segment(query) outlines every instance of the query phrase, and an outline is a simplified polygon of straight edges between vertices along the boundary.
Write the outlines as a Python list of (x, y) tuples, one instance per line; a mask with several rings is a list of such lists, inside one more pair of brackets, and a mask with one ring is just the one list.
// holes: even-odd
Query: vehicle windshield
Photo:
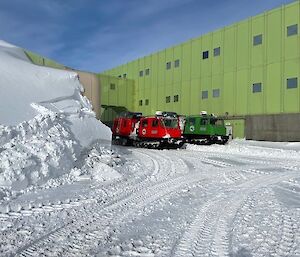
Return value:
[(170, 128), (178, 128), (178, 119), (172, 118), (166, 118), (162, 119), (162, 122), (165, 127)]
[(210, 122), (212, 125), (221, 126), (225, 125), (224, 124), (224, 120), (222, 119), (211, 119)]

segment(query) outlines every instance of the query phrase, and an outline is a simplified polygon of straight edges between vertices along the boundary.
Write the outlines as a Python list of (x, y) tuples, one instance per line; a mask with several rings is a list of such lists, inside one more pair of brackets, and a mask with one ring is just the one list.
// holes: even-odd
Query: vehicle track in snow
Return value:
[[(73, 221), (60, 228), (53, 231), (38, 239), (17, 251), (17, 256), (32, 256), (33, 252), (43, 253), (49, 256), (69, 253), (68, 256), (85, 255), (90, 252), (93, 247), (95, 242), (104, 241), (109, 237), (109, 231), (106, 229), (112, 224), (116, 225), (122, 222), (142, 213), (144, 207), (155, 201), (175, 192), (180, 188), (197, 182), (204, 177), (200, 174), (192, 174), (188, 175), (189, 169), (182, 160), (177, 157), (173, 158), (165, 155), (161, 156), (148, 152), (147, 156), (153, 156), (153, 167), (155, 167), (152, 176), (140, 183), (135, 189), (131, 191), (131, 194), (121, 199), (120, 198), (113, 202), (108, 203), (106, 206), (95, 204), (89, 210), (82, 213), (78, 213), (76, 217), (72, 217)], [(50, 248), (56, 244), (56, 248)], [(182, 174), (185, 174), (184, 179)]]
[[(293, 178), (300, 175), (296, 173), (288, 173), (290, 174), (269, 175), (250, 180), (244, 183), (238, 185), (233, 188), (231, 193), (227, 194), (228, 195), (222, 193), (207, 202), (199, 209), (199, 213), (193, 222), (183, 236), (180, 242), (176, 247), (175, 254), (176, 257), (201, 256), (216, 256), (221, 257), (226, 256), (230, 256), (231, 252), (230, 239), (230, 227), (236, 214), (243, 202), (247, 200), (248, 195), (254, 193), (261, 188), (269, 186), (280, 182), (283, 180)], [(286, 223), (289, 228), (287, 234), (283, 233), (282, 238), (283, 239), (279, 244), (278, 253), (287, 252), (286, 246), (290, 247), (293, 241), (290, 236), (291, 223), (287, 222)], [(291, 219), (286, 218), (288, 222)], [(284, 251), (280, 251), (282, 247)]]

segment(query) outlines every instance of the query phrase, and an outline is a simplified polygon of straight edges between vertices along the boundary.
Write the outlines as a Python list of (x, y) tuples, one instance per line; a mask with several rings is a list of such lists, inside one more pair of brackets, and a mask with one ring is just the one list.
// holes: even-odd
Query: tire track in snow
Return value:
[[(59, 246), (55, 253), (63, 255), (67, 253), (71, 256), (80, 254), (85, 255), (90, 252), (91, 248), (95, 247), (95, 242), (108, 240), (109, 234), (108, 228), (113, 221), (114, 225), (122, 223), (122, 221), (139, 214), (138, 212), (151, 203), (177, 191), (182, 187), (197, 182), (204, 177), (200, 174), (190, 174), (190, 176), (181, 176), (183, 175), (169, 177), (176, 174), (182, 174), (184, 168), (186, 171), (183, 173), (188, 174), (189, 169), (182, 160), (176, 162), (180, 164), (177, 168), (171, 159), (173, 158), (158, 158), (158, 165), (153, 165), (159, 168), (159, 172), (162, 176), (157, 177), (161, 180), (150, 183), (143, 183), (129, 196), (115, 202), (104, 207), (97, 204), (84, 213), (79, 213), (73, 222), (64, 226), (44, 237), (22, 248), (17, 251), (17, 256), (32, 256), (31, 252), (44, 252), (45, 248), (50, 248), (54, 245)], [(54, 253), (48, 249), (50, 257)], [(169, 169), (166, 173), (162, 167)]]
[[(284, 179), (289, 179), (300, 175), (296, 173), (291, 173), (287, 175), (270, 175), (250, 180), (235, 187), (231, 194), (227, 195), (221, 194), (203, 205), (194, 221), (183, 236), (179, 244), (176, 246), (175, 257), (204, 256), (211, 256), (226, 257), (230, 255), (229, 242), (229, 227), (242, 202), (245, 201), (248, 195), (258, 189), (264, 187), (280, 182)], [(282, 246), (285, 243), (281, 243)]]

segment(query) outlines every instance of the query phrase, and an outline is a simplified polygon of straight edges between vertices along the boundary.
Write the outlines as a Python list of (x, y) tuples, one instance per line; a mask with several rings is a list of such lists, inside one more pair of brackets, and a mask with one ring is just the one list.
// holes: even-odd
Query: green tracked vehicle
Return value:
[(206, 113), (198, 115), (187, 116), (185, 120), (185, 124), (184, 128), (183, 135), (187, 143), (202, 144), (212, 144), (216, 143), (221, 144), (226, 144), (229, 138), (229, 137), (226, 133), (226, 128), (224, 123), (224, 119), (217, 117), (213, 115), (208, 115)]

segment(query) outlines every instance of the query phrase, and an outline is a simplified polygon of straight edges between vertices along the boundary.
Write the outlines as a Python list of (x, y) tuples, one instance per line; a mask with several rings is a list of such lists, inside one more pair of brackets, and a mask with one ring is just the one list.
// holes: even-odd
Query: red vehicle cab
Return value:
[(142, 116), (142, 113), (134, 112), (123, 112), (125, 113), (121, 113), (119, 117), (114, 120), (112, 131), (113, 143), (118, 144), (126, 145), (132, 143), (133, 138), (132, 137), (132, 133), (134, 132), (135, 128), (136, 125)]
[(139, 122), (139, 125), (137, 133), (137, 140), (133, 143), (140, 145), (152, 148), (169, 147), (173, 147), (178, 148), (182, 146), (184, 142), (182, 136), (178, 117), (176, 113), (164, 112), (157, 112), (156, 116), (146, 117), (142, 117)]

